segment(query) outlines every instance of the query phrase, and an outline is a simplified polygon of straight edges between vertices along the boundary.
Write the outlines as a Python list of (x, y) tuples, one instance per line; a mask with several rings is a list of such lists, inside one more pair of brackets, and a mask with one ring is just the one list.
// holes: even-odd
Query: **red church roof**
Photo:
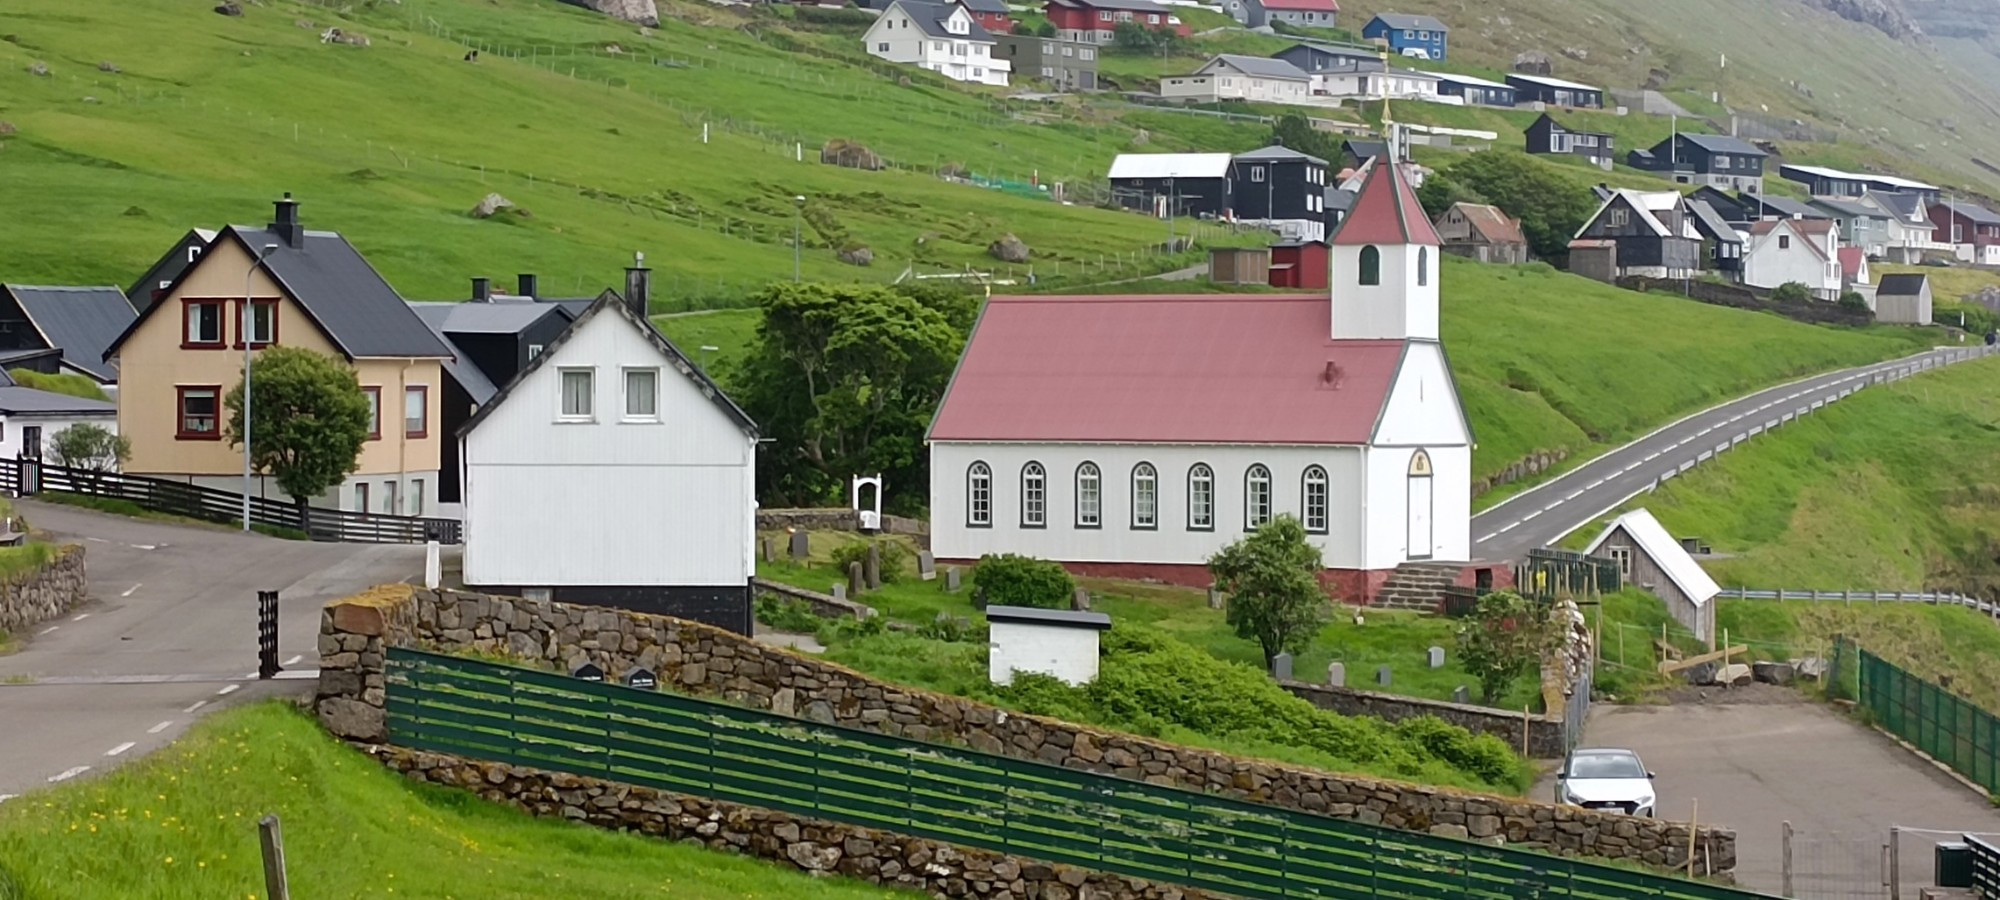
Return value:
[(1399, 166), (1370, 162), (1370, 169), (1350, 210), (1329, 243), (1333, 245), (1365, 245), (1412, 244), (1440, 246), (1441, 240)]
[(1300, 295), (1078, 296), (993, 297), (986, 306), (928, 435), (934, 441), (982, 441), (1279, 444), (1365, 444), (1370, 438), (1402, 357), (1402, 340), (1330, 341), (1330, 299), (1324, 293)]

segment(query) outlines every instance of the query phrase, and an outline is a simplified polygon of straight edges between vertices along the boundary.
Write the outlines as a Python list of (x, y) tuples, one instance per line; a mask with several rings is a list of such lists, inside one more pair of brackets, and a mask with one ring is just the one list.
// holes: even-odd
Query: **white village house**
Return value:
[(1077, 572), (1206, 585), (1208, 556), (1282, 513), (1299, 517), (1325, 556), (1323, 579), (1343, 601), (1368, 602), (1399, 567), (1414, 562), (1462, 569), (1469, 556), (1471, 434), (1439, 336), (1438, 238), (1399, 167), (1377, 162), (1331, 243), (1331, 294), (993, 297), (985, 307), (929, 432), (933, 553), (941, 560), (971, 561), (985, 554), (1018, 553), (1062, 562)]
[(643, 310), (648, 290), (645, 269), (628, 278), (627, 300), (606, 291), (461, 428), (464, 512), (463, 582), (485, 592), (630, 609), (694, 619), (747, 634), (751, 628), (749, 582), (754, 573), (756, 425), (634, 307)]
[(60, 432), (76, 424), (94, 424), (113, 434), (118, 432), (116, 404), (106, 401), (83, 398), (20, 386), (5, 371), (0, 371), (0, 458), (11, 459), (23, 458), (48, 459), (50, 442)]
[(864, 34), (864, 46), (869, 54), (894, 62), (917, 65), (959, 81), (1007, 87), (1012, 62), (994, 57), (995, 38), (959, 3), (928, 3), (922, 0), (893, 0)]
[(1843, 283), (1839, 254), (1840, 238), (1837, 224), (1827, 219), (1766, 219), (1751, 223), (1744, 253), (1744, 282), (1750, 286), (1773, 289), (1790, 282), (1803, 283), (1819, 300), (1837, 300), (1841, 294)]
[(1214, 102), (1224, 100), (1294, 104), (1306, 103), (1310, 100), (1312, 77), (1285, 60), (1230, 54), (1224, 54), (1214, 57), (1190, 75), (1163, 78), (1160, 87), (1161, 97), (1194, 102)]

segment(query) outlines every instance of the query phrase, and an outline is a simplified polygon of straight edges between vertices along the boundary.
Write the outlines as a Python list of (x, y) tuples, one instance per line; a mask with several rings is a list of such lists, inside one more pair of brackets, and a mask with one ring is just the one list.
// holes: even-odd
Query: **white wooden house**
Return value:
[(749, 581), (754, 573), (756, 425), (642, 315), (649, 285), (643, 268), (628, 278), (627, 299), (607, 291), (461, 428), (464, 511), (463, 579), (468, 587), (489, 592), (632, 609), (693, 619), (747, 633), (751, 627)]
[(1616, 560), (1624, 582), (1654, 593), (1664, 602), (1670, 615), (1713, 649), (1716, 636), (1716, 595), (1721, 592), (1718, 585), (1684, 547), (1674, 539), (1648, 510), (1641, 508), (1620, 515), (1588, 546), (1587, 554)]
[(921, 0), (893, 0), (864, 34), (864, 47), (869, 54), (895, 62), (916, 65), (959, 81), (1007, 87), (1012, 63), (994, 56), (995, 39), (961, 3), (928, 3)]
[(1471, 434), (1439, 336), (1439, 239), (1399, 167), (1377, 162), (1331, 242), (1331, 293), (1303, 294), (992, 297), (985, 308), (930, 430), (932, 548), (939, 560), (975, 560), (984, 554), (1014, 553), (1061, 561), (1077, 572), (1205, 585), (1208, 556), (1281, 513), (1298, 516), (1325, 557), (1324, 579), (1343, 600), (1367, 602), (1397, 568), (1415, 560), (1462, 564), (1469, 559)]
[(1804, 284), (1819, 300), (1838, 300), (1843, 286), (1843, 275), (1839, 258), (1840, 236), (1837, 224), (1827, 219), (1764, 219), (1751, 224), (1744, 253), (1744, 282), (1750, 286), (1771, 289), (1793, 282)]
[(1161, 96), (1190, 102), (1214, 102), (1226, 100), (1288, 104), (1305, 104), (1311, 97), (1312, 77), (1285, 60), (1222, 53), (1212, 58), (1190, 75), (1162, 78), (1160, 89)]

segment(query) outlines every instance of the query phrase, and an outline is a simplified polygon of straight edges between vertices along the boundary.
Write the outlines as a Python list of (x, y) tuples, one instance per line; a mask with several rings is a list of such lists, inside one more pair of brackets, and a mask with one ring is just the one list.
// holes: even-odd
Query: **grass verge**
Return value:
[[(56, 491), (44, 491), (34, 495), (37, 500), (134, 518), (215, 529), (228, 525), (232, 522), (213, 521), (152, 511), (128, 500)], [(305, 541), (311, 539), (303, 530), (252, 522), (251, 531), (262, 535), (288, 540)]]
[(461, 791), (411, 783), (324, 735), (309, 718), (289, 706), (267, 703), (217, 714), (156, 755), (107, 774), (0, 804), (0, 880), (11, 875), (21, 896), (43, 900), (189, 900), (263, 895), (256, 820), (267, 812), (282, 818), (291, 884), (315, 897), (403, 896), (474, 900), (554, 900), (590, 896), (667, 896), (705, 900), (790, 896), (851, 900), (915, 895), (795, 872), (738, 856), (529, 816)]

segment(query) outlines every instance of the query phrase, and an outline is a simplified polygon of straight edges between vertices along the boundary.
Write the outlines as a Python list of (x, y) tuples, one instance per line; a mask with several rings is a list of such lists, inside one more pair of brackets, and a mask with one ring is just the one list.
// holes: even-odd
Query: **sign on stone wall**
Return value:
[(627, 686), (639, 689), (656, 690), (658, 686), (658, 680), (655, 673), (647, 669), (642, 668), (635, 670), (628, 675), (626, 679)]
[(587, 663), (573, 671), (573, 677), (587, 681), (601, 682), (605, 680), (605, 673), (603, 669), (595, 664)]

